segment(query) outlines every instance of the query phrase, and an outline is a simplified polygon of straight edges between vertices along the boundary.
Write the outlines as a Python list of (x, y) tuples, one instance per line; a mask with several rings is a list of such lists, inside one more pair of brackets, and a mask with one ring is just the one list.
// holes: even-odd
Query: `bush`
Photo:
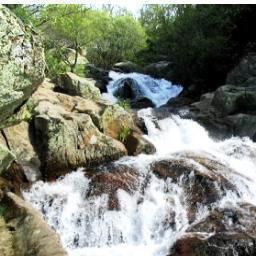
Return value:
[(118, 135), (118, 140), (124, 143), (129, 135), (130, 135), (131, 131), (131, 129), (129, 127), (125, 126), (124, 125)]

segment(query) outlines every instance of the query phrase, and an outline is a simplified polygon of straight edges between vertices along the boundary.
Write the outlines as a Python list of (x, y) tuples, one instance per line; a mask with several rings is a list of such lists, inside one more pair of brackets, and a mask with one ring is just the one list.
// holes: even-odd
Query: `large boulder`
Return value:
[(186, 209), (189, 222), (193, 222), (200, 207), (206, 207), (210, 210), (212, 206), (222, 198), (229, 191), (236, 191), (236, 189), (232, 183), (226, 178), (225, 173), (230, 171), (226, 166), (207, 155), (199, 154), (195, 154), (191, 152), (184, 152), (177, 154), (176, 159), (162, 160), (152, 163), (151, 168), (154, 174), (163, 179), (170, 178), (173, 182), (178, 184), (184, 190), (186, 201)]
[[(3, 129), (2, 132), (4, 139), (2, 139), (5, 143), (15, 155), (18, 163), (22, 165), (24, 171), (27, 177), (31, 181), (36, 181), (40, 176), (40, 166), (41, 164), (36, 151), (35, 150), (33, 144), (34, 143), (33, 130), (30, 126), (28, 122), (24, 121), (16, 125)], [(0, 142), (1, 140), (1, 134), (0, 136)]]
[(44, 83), (33, 96), (33, 103), (35, 106), (35, 113), (34, 124), (37, 141), (36, 142), (37, 147), (42, 163), (42, 170), (45, 178), (53, 179), (78, 167), (93, 165), (116, 159), (126, 154), (127, 152), (123, 144), (107, 135), (100, 132), (96, 125), (94, 124), (90, 115), (85, 113), (89, 109), (83, 111), (86, 105), (88, 106), (88, 101), (80, 97), (75, 97), (55, 92), (51, 89), (51, 85)]
[[(62, 256), (68, 256), (61, 244), (58, 236), (49, 226), (38, 211), (32, 208), (30, 204), (22, 200), (21, 198), (10, 192), (8, 192), (5, 196), (1, 203), (1, 207), (4, 209), (2, 213), (9, 230), (11, 230), (12, 242), (12, 247), (16, 255), (23, 256), (47, 256), (51, 255)], [(8, 233), (5, 233), (5, 240), (9, 242), (4, 245), (10, 249), (10, 240), (7, 237)], [(0, 240), (0, 251), (1, 249), (1, 238)], [(8, 255), (8, 254), (2, 254), (0, 255)], [(15, 254), (9, 254), (10, 256)]]
[(118, 192), (120, 189), (125, 191), (130, 194), (134, 194), (140, 187), (140, 183), (139, 172), (133, 168), (126, 165), (109, 163), (111, 164), (104, 165), (99, 168), (85, 171), (85, 176), (90, 178), (90, 188), (87, 194), (88, 198), (97, 196), (101, 196), (103, 194), (108, 194), (108, 206), (110, 210), (118, 210), (120, 207), (118, 197)]
[(256, 87), (247, 87), (247, 88), (229, 85), (225, 85), (220, 87), (215, 91), (211, 104), (214, 107), (224, 116), (238, 112), (246, 113), (249, 112), (256, 112)]
[[(7, 8), (1, 5), (0, 8), (0, 34), (2, 35), (0, 39), (0, 50), (1, 48), (0, 61), (1, 65), (0, 70), (0, 128), (5, 127), (8, 118), (10, 118), (13, 114), (18, 112), (19, 109), (36, 89), (44, 77), (44, 70), (45, 66), (43, 49), (38, 36), (34, 31), (29, 28), (24, 26), (20, 20)], [(13, 118), (12, 123), (17, 122)]]
[(169, 256), (198, 256), (202, 255), (209, 256), (218, 255), (222, 256), (245, 255), (255, 255), (256, 251), (255, 247), (256, 239), (256, 235), (255, 230), (256, 224), (255, 220), (256, 212), (255, 206), (248, 204), (242, 204), (237, 207), (231, 205), (224, 208), (218, 208), (213, 211), (205, 218), (198, 222), (188, 229), (184, 235), (176, 241), (170, 251)]
[(160, 61), (153, 63), (151, 63), (143, 68), (145, 74), (147, 74), (156, 78), (164, 78), (168, 80), (171, 80), (172, 78), (172, 69), (173, 63), (169, 61), (167, 61), (163, 60), (165, 61)]
[(129, 61), (122, 61), (124, 62), (120, 62), (113, 65), (112, 69), (117, 72), (126, 73), (131, 73), (133, 72), (142, 73), (142, 68), (138, 65), (136, 63)]
[(88, 64), (84, 67), (86, 67), (86, 71), (88, 72), (88, 76), (96, 80), (96, 82), (95, 86), (99, 88), (101, 92), (102, 93), (107, 92), (107, 85), (111, 79), (109, 76), (109, 71), (102, 69), (97, 67), (92, 64)]
[(91, 99), (98, 100), (100, 97), (100, 90), (94, 85), (96, 85), (96, 81), (94, 79), (90, 78), (86, 78), (78, 76), (74, 73), (68, 72), (69, 73), (62, 74), (61, 77), (61, 82), (60, 87), (59, 85), (61, 91), (66, 93), (72, 96), (80, 96), (87, 99)]
[(253, 85), (256, 86), (255, 80), (256, 74), (256, 54), (255, 52), (251, 52), (243, 58), (241, 59), (240, 63), (236, 66), (229, 72), (227, 76), (226, 83), (229, 84), (239, 86), (249, 86)]

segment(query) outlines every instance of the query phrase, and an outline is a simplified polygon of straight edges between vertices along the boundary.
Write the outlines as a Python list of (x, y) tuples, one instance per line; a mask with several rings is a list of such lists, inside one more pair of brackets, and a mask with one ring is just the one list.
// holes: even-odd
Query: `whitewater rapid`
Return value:
[[(71, 173), (54, 183), (45, 183), (41, 181), (34, 184), (30, 190), (24, 192), (24, 197), (42, 212), (47, 221), (58, 233), (64, 246), (71, 256), (134, 256), (138, 255), (149, 256), (166, 256), (169, 248), (177, 239), (183, 235), (188, 226), (188, 218), (185, 208), (185, 201), (183, 188), (174, 183), (168, 178), (166, 182), (152, 174), (150, 181), (144, 193), (142, 203), (138, 205), (138, 199), (141, 195), (138, 190), (133, 196), (122, 190), (117, 191), (120, 205), (120, 211), (114, 210), (108, 210), (108, 195), (104, 194), (100, 196), (87, 199), (86, 195), (90, 185), (90, 180), (84, 176), (82, 168)], [(185, 151), (192, 151), (218, 161), (228, 167), (229, 172), (223, 173), (239, 190), (239, 194), (228, 193), (218, 204), (223, 206), (228, 202), (234, 204), (248, 202), (256, 206), (256, 145), (248, 138), (238, 138), (234, 137), (223, 141), (216, 141), (210, 137), (205, 129), (197, 123), (188, 119), (183, 119), (176, 115), (156, 122), (151, 109), (144, 109), (138, 113), (145, 121), (149, 134), (144, 136), (155, 145), (157, 152), (153, 155), (146, 155), (142, 154), (136, 157), (125, 157), (116, 162), (136, 167), (140, 172), (141, 182), (149, 171), (148, 167), (153, 161), (161, 159), (179, 159), (179, 153)], [(167, 228), (163, 224), (171, 209), (175, 209), (175, 228)], [(203, 208), (197, 212), (197, 221), (207, 216), (207, 210)]]
[[(235, 185), (239, 193), (228, 192), (217, 204), (223, 208), (227, 203), (235, 205), (241, 202), (246, 202), (256, 205), (256, 144), (248, 138), (240, 138), (234, 137), (221, 141), (217, 141), (211, 138), (206, 130), (196, 122), (188, 119), (184, 119), (175, 114), (162, 120), (157, 120), (152, 109), (144, 109), (139, 112), (140, 117), (144, 119), (148, 132), (145, 136), (156, 148), (156, 153), (152, 155), (141, 155), (134, 157), (125, 157), (116, 162), (116, 164), (123, 164), (134, 167), (140, 174), (140, 184), (150, 175), (150, 181), (143, 194), (138, 190), (132, 195), (120, 189), (117, 193), (120, 206), (120, 210), (108, 210), (108, 195), (97, 196), (87, 199), (86, 195), (90, 185), (90, 180), (84, 176), (82, 169), (72, 172), (54, 183), (49, 183), (40, 181), (34, 184), (29, 191), (24, 191), (24, 197), (43, 213), (46, 220), (58, 233), (65, 248), (71, 256), (166, 256), (171, 245), (184, 234), (189, 225), (186, 209), (186, 199), (184, 194), (183, 187), (169, 179), (165, 180), (159, 178), (150, 172), (149, 165), (156, 160), (167, 159), (178, 159), (184, 151), (202, 155), (210, 159), (217, 160), (227, 167), (227, 171), (223, 170), (222, 175)], [(175, 210), (175, 226), (171, 227), (164, 225), (165, 221), (171, 210)], [(199, 221), (208, 215), (208, 210), (203, 206), (198, 208), (195, 221)], [(139, 197), (143, 197), (142, 202), (138, 204)]]
[(127, 74), (110, 71), (109, 76), (112, 80), (107, 86), (107, 93), (103, 93), (103, 98), (113, 103), (117, 103), (119, 99), (114, 96), (115, 91), (120, 87), (120, 82), (125, 78), (131, 78), (137, 82), (138, 89), (143, 97), (150, 99), (154, 103), (157, 108), (167, 103), (169, 99), (178, 96), (183, 89), (182, 86), (172, 84), (171, 82), (164, 79), (155, 79), (148, 75), (137, 73), (129, 73)]

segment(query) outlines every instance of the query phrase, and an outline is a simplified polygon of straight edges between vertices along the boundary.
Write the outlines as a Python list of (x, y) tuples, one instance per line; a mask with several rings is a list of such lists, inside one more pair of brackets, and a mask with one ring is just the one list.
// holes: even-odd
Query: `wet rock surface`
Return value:
[(256, 251), (255, 245), (256, 241), (255, 226), (255, 220), (256, 210), (255, 206), (248, 204), (241, 204), (240, 207), (234, 207), (232, 206), (224, 208), (218, 208), (213, 211), (204, 219), (188, 229), (186, 234), (175, 243), (171, 250), (169, 255), (179, 255), (183, 256), (188, 255), (192, 256), (203, 255), (209, 256), (214, 255), (228, 256), (239, 255), (254, 255)]
[(218, 202), (229, 191), (235, 192), (236, 190), (235, 186), (225, 177), (225, 172), (228, 172), (227, 167), (215, 160), (203, 155), (196, 155), (190, 152), (186, 152), (178, 156), (179, 159), (169, 160), (163, 160), (152, 164), (151, 169), (154, 174), (163, 179), (169, 178), (184, 189), (187, 205), (187, 213), (189, 222), (193, 222), (195, 220), (198, 209), (203, 206), (211, 208), (211, 204)]

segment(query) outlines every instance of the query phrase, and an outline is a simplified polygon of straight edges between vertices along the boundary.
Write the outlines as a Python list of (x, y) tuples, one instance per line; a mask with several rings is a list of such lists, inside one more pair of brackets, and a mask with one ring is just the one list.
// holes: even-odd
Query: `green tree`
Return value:
[[(146, 47), (146, 35), (144, 30), (140, 23), (133, 18), (133, 17), (129, 15), (123, 16), (117, 16), (111, 17), (105, 13), (101, 13), (103, 14), (97, 16), (100, 20), (97, 22), (101, 25), (96, 26), (99, 28), (100, 32), (98, 35), (88, 48), (88, 57), (90, 61), (104, 68), (109, 68), (115, 63), (127, 59), (131, 60), (135, 60), (136, 56), (138, 52)], [(102, 16), (105, 17), (103, 20)]]

